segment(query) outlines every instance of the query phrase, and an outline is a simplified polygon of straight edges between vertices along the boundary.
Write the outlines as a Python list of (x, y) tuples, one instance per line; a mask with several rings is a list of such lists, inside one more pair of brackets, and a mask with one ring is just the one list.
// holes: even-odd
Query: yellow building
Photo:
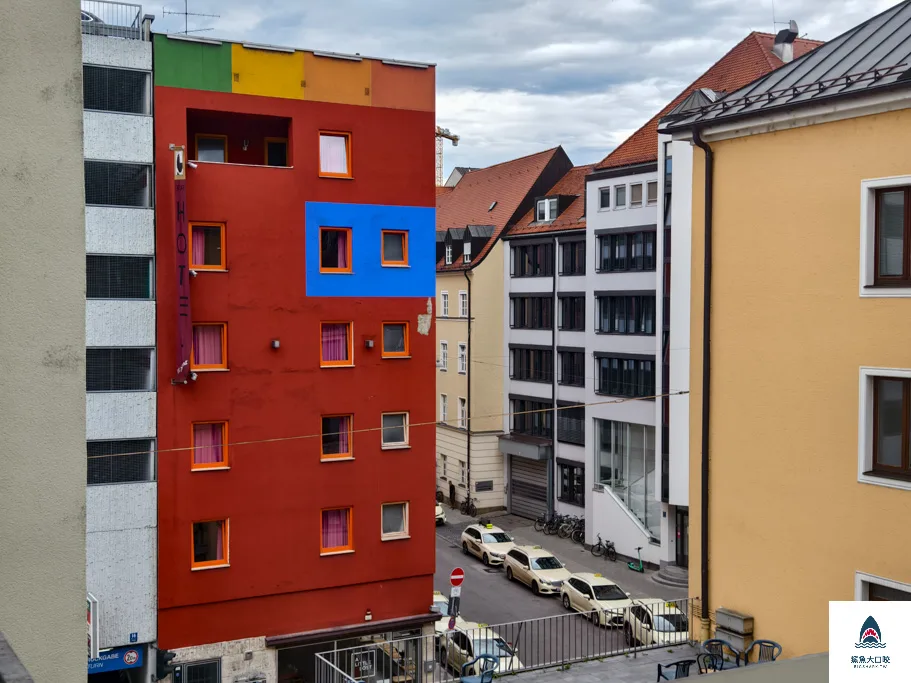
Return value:
[(573, 164), (560, 147), (464, 174), (454, 187), (437, 188), (437, 297), (436, 301), (437, 359), (437, 487), (448, 501), (453, 495), (458, 505), (470, 495), (479, 511), (499, 509), (506, 507), (504, 464), (497, 440), (508, 426), (503, 389), (508, 360), (504, 344), (505, 325), (503, 231), (531, 208), (535, 197), (553, 185)]
[[(828, 601), (833, 600), (911, 600), (911, 433), (911, 156), (911, 81), (902, 80), (911, 48), (911, 3), (904, 2), (748, 86), (669, 124), (675, 140), (693, 139), (692, 176), (690, 388), (690, 595), (700, 596), (708, 617), (722, 606), (754, 617), (753, 637), (776, 640), (787, 658), (828, 649)], [(675, 158), (675, 186), (682, 171)], [(704, 347), (704, 324), (711, 344)]]

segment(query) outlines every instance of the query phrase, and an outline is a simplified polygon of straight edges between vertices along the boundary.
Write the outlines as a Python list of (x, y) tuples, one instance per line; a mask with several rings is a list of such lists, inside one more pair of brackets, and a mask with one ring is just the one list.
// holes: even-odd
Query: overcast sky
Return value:
[[(197, 35), (437, 63), (437, 123), (462, 137), (457, 149), (447, 143), (444, 155), (447, 174), (454, 165), (485, 166), (562, 144), (576, 165), (597, 162), (752, 30), (773, 32), (773, 0), (438, 0), (188, 0), (190, 12), (218, 14), (218, 18), (190, 17), (190, 29), (208, 27), (215, 29)], [(797, 20), (801, 37), (828, 40), (897, 2), (893, 0), (774, 0), (776, 21)], [(144, 5), (144, 11), (155, 14), (155, 31), (183, 31), (183, 17), (163, 16), (161, 6)], [(183, 0), (171, 0), (164, 9), (182, 12)]]

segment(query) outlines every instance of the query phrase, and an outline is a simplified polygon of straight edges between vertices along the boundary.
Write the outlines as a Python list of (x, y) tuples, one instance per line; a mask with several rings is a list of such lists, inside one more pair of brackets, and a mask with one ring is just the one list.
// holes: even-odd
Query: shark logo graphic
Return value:
[(882, 635), (879, 625), (873, 617), (869, 616), (864, 622), (860, 630), (860, 635), (859, 640), (855, 645), (856, 648), (885, 648), (886, 644), (882, 639)]

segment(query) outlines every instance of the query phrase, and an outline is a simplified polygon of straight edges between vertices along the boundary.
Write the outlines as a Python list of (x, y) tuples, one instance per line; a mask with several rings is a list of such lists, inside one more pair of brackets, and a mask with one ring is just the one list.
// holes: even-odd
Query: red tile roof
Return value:
[(509, 235), (535, 234), (585, 228), (584, 206), (585, 200), (584, 194), (585, 178), (594, 168), (593, 164), (573, 167), (551, 188), (545, 193), (549, 195), (575, 195), (576, 199), (551, 223), (535, 223), (535, 208), (530, 209), (526, 214), (509, 229)]
[(452, 191), (455, 187), (447, 186), (436, 186), (436, 197), (443, 194), (447, 194)]
[(454, 271), (463, 270), (473, 265), (483, 258), (496, 242), (521, 203), (546, 167), (561, 148), (557, 147), (542, 152), (470, 172), (464, 176), (450, 192), (436, 195), (436, 227), (438, 231), (454, 228), (464, 228), (469, 225), (494, 225), (494, 231), (492, 237), (473, 259), (471, 264), (465, 264), (460, 260), (447, 266), (442, 259), (437, 265), (438, 271)]
[[(616, 148), (594, 168), (598, 170), (656, 161), (658, 156), (657, 135), (659, 121), (693, 91), (700, 88), (709, 88), (715, 91), (732, 92), (780, 67), (784, 64), (772, 51), (775, 35), (753, 31), (684, 90), (651, 119)], [(823, 44), (820, 40), (794, 39), (793, 54), (795, 59)]]

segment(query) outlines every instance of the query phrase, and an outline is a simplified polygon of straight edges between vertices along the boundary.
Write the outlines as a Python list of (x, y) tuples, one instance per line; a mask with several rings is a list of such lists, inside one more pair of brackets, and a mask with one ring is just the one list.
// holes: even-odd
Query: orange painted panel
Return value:
[(304, 100), (371, 106), (371, 69), (369, 60), (357, 61), (318, 56), (311, 53), (304, 53), (304, 65), (305, 81)]
[(435, 67), (417, 68), (385, 64), (380, 61), (372, 61), (372, 106), (422, 111), (435, 111)]

